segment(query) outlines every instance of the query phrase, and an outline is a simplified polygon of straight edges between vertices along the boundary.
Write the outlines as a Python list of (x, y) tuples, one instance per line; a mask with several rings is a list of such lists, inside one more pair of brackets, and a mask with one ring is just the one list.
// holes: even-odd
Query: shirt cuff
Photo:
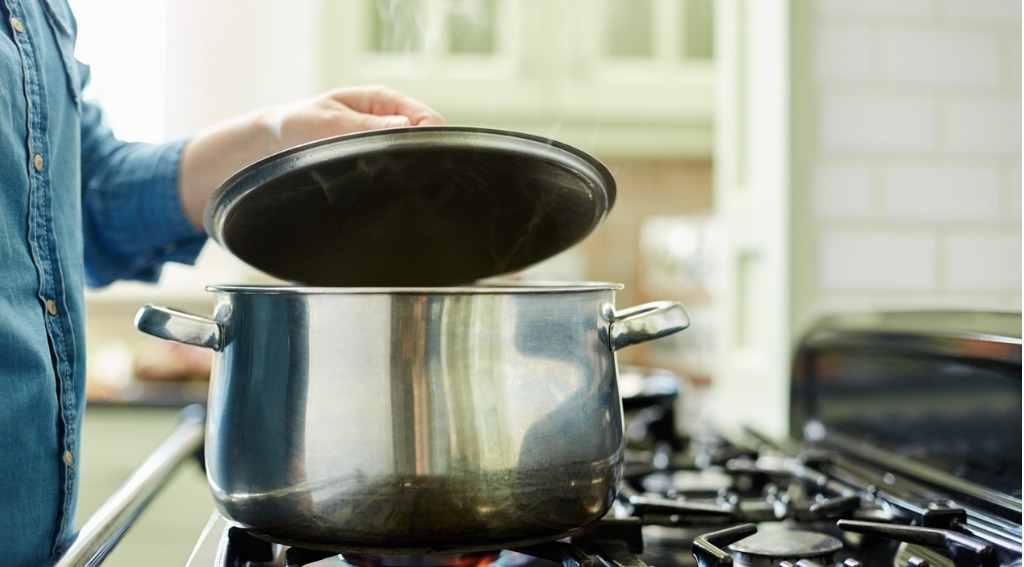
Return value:
[(204, 232), (193, 227), (182, 210), (178, 195), (179, 169), (182, 152), (187, 139), (161, 144), (128, 144), (115, 159), (117, 165), (108, 169), (112, 174), (93, 181), (86, 188), (85, 237), (86, 284), (92, 287), (104, 286), (119, 279), (128, 279), (157, 282), (163, 263), (170, 261), (193, 265), (207, 238)]

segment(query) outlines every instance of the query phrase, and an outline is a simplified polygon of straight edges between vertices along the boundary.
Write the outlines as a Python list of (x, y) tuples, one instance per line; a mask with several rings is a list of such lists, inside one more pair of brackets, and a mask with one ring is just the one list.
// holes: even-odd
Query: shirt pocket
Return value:
[(42, 0), (46, 16), (53, 33), (65, 70), (67, 88), (76, 108), (81, 109), (82, 82), (78, 63), (74, 56), (77, 26), (70, 7), (65, 0)]

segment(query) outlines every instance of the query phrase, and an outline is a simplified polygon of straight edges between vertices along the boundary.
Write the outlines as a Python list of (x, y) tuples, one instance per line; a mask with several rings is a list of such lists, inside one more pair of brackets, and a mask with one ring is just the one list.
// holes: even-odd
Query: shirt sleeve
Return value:
[[(121, 278), (153, 282), (159, 278), (162, 264), (169, 261), (192, 265), (206, 241), (205, 233), (194, 228), (184, 215), (178, 200), (179, 165), (186, 139), (160, 144), (126, 142), (118, 139), (104, 121), (100, 108), (90, 102), (82, 102), (81, 137), (84, 247), (86, 282), (90, 287), (101, 287)], [(88, 76), (87, 67), (81, 65), (84, 77)]]

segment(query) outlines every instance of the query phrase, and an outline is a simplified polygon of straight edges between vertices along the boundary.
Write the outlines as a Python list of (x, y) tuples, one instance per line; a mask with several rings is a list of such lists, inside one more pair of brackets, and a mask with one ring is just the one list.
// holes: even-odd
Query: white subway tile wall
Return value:
[(834, 26), (823, 26), (818, 29), (817, 57), (815, 73), (818, 79), (832, 83), (869, 83), (872, 78), (872, 54), (871, 46), (872, 28), (862, 25), (836, 25)]
[(944, 14), (962, 21), (981, 20), (1010, 20), (1021, 17), (1021, 2), (1009, 0), (944, 0)]
[(1021, 227), (1021, 0), (872, 0), (868, 1), (822, 0), (814, 3), (812, 83), (814, 134), (811, 170), (812, 234), (816, 241), (816, 311), (881, 307), (962, 307), (1021, 308)]
[(820, 14), (859, 17), (870, 16), (888, 18), (911, 16), (928, 16), (933, 13), (935, 4), (934, 0), (861, 0), (857, 1), (843, 0), (821, 0), (816, 3)]
[(1018, 95), (1014, 98), (1009, 96), (997, 99), (963, 97), (949, 100), (946, 106), (947, 142), (949, 151), (956, 154), (998, 157), (1002, 156), (1019, 159), (1021, 154), (1021, 100), (1018, 82)]
[(887, 29), (881, 33), (881, 79), (885, 84), (898, 85), (982, 87), (997, 86), (1001, 78), (1000, 39), (997, 35), (972, 31), (917, 29)]
[(1003, 39), (1003, 44), (1004, 58), (1006, 61), (1005, 71), (1008, 77), (1007, 84), (1021, 85), (1022, 75), (1022, 62), (1021, 33), (1007, 35)]
[(936, 105), (928, 97), (905, 95), (849, 94), (838, 92), (821, 92), (819, 101), (820, 107), (819, 137), (821, 148), (826, 151), (841, 152), (884, 152), (929, 153), (935, 150), (937, 134)]
[(946, 272), (945, 277), (951, 290), (959, 292), (986, 292), (1019, 293), (1021, 281), (1021, 238), (999, 234), (964, 234), (954, 233), (948, 238)]
[(821, 238), (820, 284), (825, 292), (850, 292), (854, 291), (875, 292), (934, 292), (936, 287), (935, 273), (937, 264), (936, 240), (924, 234), (898, 229), (863, 229), (832, 230)]
[(1020, 224), (1022, 217), (1022, 182), (1021, 167), (1007, 171), (1004, 191), (1006, 195), (1003, 211), (1003, 219), (1007, 221), (1015, 221)]
[(873, 172), (871, 167), (862, 163), (851, 164), (819, 163), (815, 175), (813, 189), (818, 197), (815, 202), (817, 218), (831, 220), (871, 220), (874, 205), (872, 176)]
[(1001, 219), (1002, 203), (1002, 186), (998, 168), (974, 166), (950, 166), (943, 164), (927, 164), (910, 166), (898, 165), (883, 169), (883, 215), (885, 220), (902, 221), (961, 223), (997, 222)]

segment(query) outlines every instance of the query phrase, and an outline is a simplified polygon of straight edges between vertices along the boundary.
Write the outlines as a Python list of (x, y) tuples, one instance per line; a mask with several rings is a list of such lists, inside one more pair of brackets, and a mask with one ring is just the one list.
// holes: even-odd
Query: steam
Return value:
[(382, 52), (408, 55), (419, 53), (429, 53), (439, 45), (443, 30), (444, 17), (437, 11), (428, 9), (432, 3), (415, 0), (377, 0), (376, 5), (379, 35), (376, 49)]

